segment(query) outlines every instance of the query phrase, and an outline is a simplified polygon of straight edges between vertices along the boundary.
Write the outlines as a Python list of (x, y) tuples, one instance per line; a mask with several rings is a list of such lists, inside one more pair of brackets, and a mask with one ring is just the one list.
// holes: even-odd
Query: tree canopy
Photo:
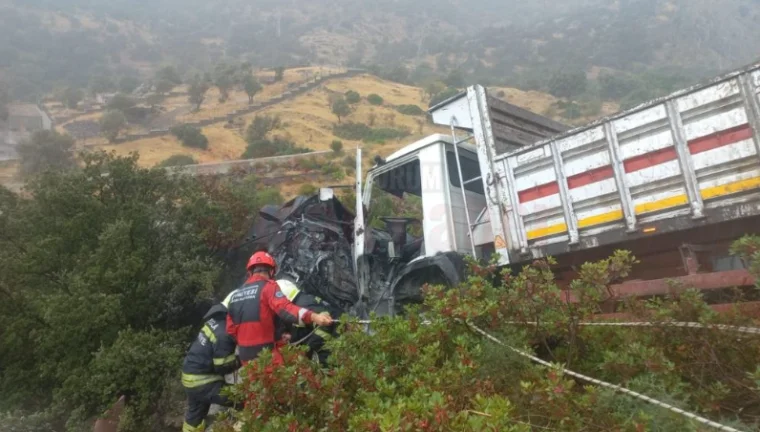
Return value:
[(28, 140), (24, 141), (17, 146), (17, 151), (20, 157), (20, 171), (23, 176), (29, 176), (38, 174), (48, 170), (63, 170), (72, 168), (76, 166), (75, 156), (73, 152), (75, 143), (74, 139), (68, 135), (61, 134), (53, 130), (42, 130), (34, 133)]
[(83, 155), (84, 168), (70, 171), (47, 171), (29, 182), (27, 199), (0, 188), (0, 336), (0, 408), (39, 411), (53, 424), (68, 424), (69, 430), (80, 430), (78, 424), (108, 407), (121, 395), (130, 395), (127, 431), (165, 430), (162, 416), (183, 394), (174, 392), (183, 355), (214, 295), (219, 300), (239, 280), (230, 280), (218, 255), (238, 247), (262, 204), (281, 202), (281, 198), (250, 178), (234, 183), (219, 179), (200, 179), (173, 176), (161, 169), (140, 169), (136, 156), (118, 157), (103, 152)]

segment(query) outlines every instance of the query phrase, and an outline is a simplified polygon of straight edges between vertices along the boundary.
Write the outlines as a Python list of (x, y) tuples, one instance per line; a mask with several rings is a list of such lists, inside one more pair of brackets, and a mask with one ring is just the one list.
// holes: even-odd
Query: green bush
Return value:
[(381, 105), (385, 102), (384, 101), (382, 97), (376, 94), (369, 94), (367, 98), (368, 102), (373, 105)]
[(312, 184), (304, 184), (299, 187), (298, 191), (298, 195), (305, 196), (312, 196), (318, 193), (319, 189), (318, 187)]
[(242, 159), (250, 159), (297, 154), (308, 153), (314, 151), (308, 148), (298, 146), (291, 141), (281, 138), (275, 138), (272, 140), (263, 139), (249, 143), (245, 151), (241, 156)]
[(341, 154), (343, 151), (343, 142), (339, 140), (333, 140), (330, 147), (332, 151), (336, 154)]
[(256, 141), (265, 139), (268, 133), (281, 127), (282, 127), (282, 122), (279, 116), (260, 115), (256, 115), (246, 131), (246, 140), (250, 143)]
[(418, 116), (424, 115), (425, 111), (417, 105), (401, 105), (396, 107), (396, 110), (400, 113), (405, 115)]
[(350, 104), (355, 104), (360, 102), (361, 101), (361, 97), (359, 93), (355, 91), (351, 90), (350, 90), (345, 93), (345, 100)]
[[(218, 432), (232, 432), (235, 421), (245, 430), (269, 431), (292, 430), (538, 431), (545, 430), (580, 431), (690, 431), (702, 429), (689, 419), (655, 405), (566, 376), (560, 366), (623, 386), (744, 430), (757, 430), (760, 401), (757, 362), (760, 340), (744, 336), (741, 343), (725, 332), (694, 330), (656, 325), (670, 321), (690, 321), (741, 325), (747, 317), (717, 316), (693, 290), (666, 299), (633, 301), (629, 307), (636, 320), (655, 321), (655, 328), (582, 326), (596, 312), (611, 282), (628, 276), (636, 260), (628, 253), (620, 250), (608, 259), (582, 265), (570, 286), (579, 302), (567, 304), (551, 270), (553, 259), (535, 261), (516, 276), (493, 265), (469, 263), (467, 280), (453, 290), (438, 286), (424, 287), (424, 308), (410, 304), (404, 317), (374, 318), (369, 336), (363, 325), (342, 316), (340, 336), (327, 344), (332, 352), (328, 372), (309, 360), (298, 347), (284, 348), (285, 366), (272, 368), (269, 351), (247, 367), (243, 384), (233, 387), (233, 398), (247, 401), (244, 410), (217, 424)], [(470, 324), (489, 332), (508, 345), (544, 358), (551, 366), (534, 364), (509, 348), (494, 343), (472, 330)]]
[(342, 162), (343, 167), (349, 170), (354, 171), (356, 168), (356, 157), (350, 154), (345, 156)]
[(204, 150), (208, 148), (208, 140), (206, 136), (202, 134), (201, 130), (195, 127), (187, 125), (178, 125), (170, 129), (171, 133), (177, 137), (182, 142), (183, 146), (193, 148), (204, 149)]
[(171, 156), (163, 161), (158, 165), (161, 167), (170, 167), (179, 166), (194, 165), (198, 163), (192, 156), (181, 154), (177, 154)]

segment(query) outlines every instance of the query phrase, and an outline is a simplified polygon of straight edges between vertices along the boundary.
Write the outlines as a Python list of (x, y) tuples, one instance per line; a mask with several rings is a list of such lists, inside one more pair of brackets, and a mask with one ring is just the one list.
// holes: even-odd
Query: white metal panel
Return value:
[(696, 171), (707, 168), (713, 168), (717, 166), (752, 156), (757, 154), (752, 138), (726, 146), (717, 148), (707, 151), (692, 155), (693, 164)]
[(549, 196), (526, 202), (519, 205), (520, 214), (524, 216), (543, 212), (557, 208), (561, 208), (562, 204), (561, 199), (559, 194), (556, 194)]
[(748, 180), (760, 177), (760, 166), (747, 170), (736, 172), (738, 171), (731, 171), (722, 176), (716, 178), (712, 177), (706, 180), (698, 182), (701, 190), (702, 190), (719, 186), (723, 186), (727, 184), (744, 180)]
[(598, 147), (595, 151), (586, 153), (578, 157), (566, 158), (564, 159), (565, 174), (569, 177), (607, 166), (611, 164), (609, 153), (605, 147)]
[(610, 194), (617, 193), (617, 186), (613, 177), (608, 179), (604, 180), (577, 188), (571, 189), (569, 192), (571, 200), (575, 203)]
[(444, 170), (440, 168), (446, 165), (442, 158), (440, 146), (422, 148), (419, 154), (421, 169), (421, 174), (424, 180), (422, 184), (423, 226), (425, 250), (425, 256), (432, 256), (438, 253), (455, 250), (454, 226), (451, 214), (451, 204), (449, 200), (450, 195), (447, 187), (448, 179), (444, 179)]
[(599, 127), (590, 129), (557, 141), (557, 145), (561, 152), (564, 153), (570, 150), (595, 142), (599, 141), (604, 139), (604, 132), (602, 127)]
[(717, 84), (687, 95), (676, 100), (676, 104), (680, 112), (685, 112), (701, 106), (727, 98), (733, 95), (739, 94), (739, 86), (737, 80), (730, 80), (730, 81)]
[(751, 73), (751, 80), (753, 83), (755, 88), (756, 88), (760, 87), (760, 70), (757, 70)]
[(448, 125), (452, 124), (452, 118), (455, 126), (471, 129), (473, 128), (470, 113), (469, 103), (467, 97), (463, 96), (440, 108), (433, 111), (432, 115), (434, 123), (444, 125)]
[[(667, 188), (659, 189), (655, 192), (650, 192), (645, 195), (634, 197), (634, 205), (637, 207), (645, 204), (649, 204), (664, 200), (670, 198), (683, 195), (686, 193), (685, 188), (681, 187), (674, 187), (672, 186)], [(643, 212), (637, 211), (637, 214)]]
[(626, 174), (629, 184), (632, 189), (638, 186), (649, 184), (661, 180), (680, 175), (681, 171), (678, 160), (674, 160), (657, 165), (630, 173)]
[(548, 166), (539, 170), (520, 175), (516, 175), (515, 180), (515, 187), (518, 192), (533, 188), (556, 181), (557, 177), (553, 166)]
[(614, 121), (615, 130), (620, 134), (622, 134), (628, 131), (639, 128), (643, 126), (655, 123), (666, 118), (666, 111), (664, 105), (658, 105), (653, 107), (624, 117)]
[(627, 160), (633, 157), (651, 153), (651, 152), (673, 146), (673, 138), (670, 129), (663, 129), (649, 134), (645, 134), (620, 142), (620, 155), (623, 160)]
[(728, 111), (715, 114), (692, 122), (688, 122), (684, 124), (685, 139), (688, 141), (706, 136), (738, 126), (746, 124), (748, 120), (746, 112), (742, 106)]

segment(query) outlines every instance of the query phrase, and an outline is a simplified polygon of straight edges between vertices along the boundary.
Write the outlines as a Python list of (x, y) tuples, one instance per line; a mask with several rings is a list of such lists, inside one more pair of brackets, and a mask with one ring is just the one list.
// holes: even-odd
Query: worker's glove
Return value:
[(320, 326), (325, 327), (329, 326), (333, 324), (333, 320), (327, 312), (325, 312), (321, 314), (313, 314), (312, 317), (312, 322), (317, 325)]

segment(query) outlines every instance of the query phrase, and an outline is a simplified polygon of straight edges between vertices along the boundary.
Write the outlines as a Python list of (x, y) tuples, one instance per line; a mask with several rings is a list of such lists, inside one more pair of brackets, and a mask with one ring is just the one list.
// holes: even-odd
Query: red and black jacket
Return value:
[[(226, 325), (227, 332), (237, 341), (240, 360), (244, 363), (254, 360), (262, 350), (268, 348), (273, 349), (275, 345), (275, 318), (278, 317), (288, 323), (302, 325), (311, 323), (312, 311), (299, 307), (290, 302), (280, 290), (275, 280), (269, 280), (259, 275), (252, 275), (242, 287), (234, 291), (225, 299), (224, 303), (228, 309)], [(278, 351), (274, 350), (275, 363), (281, 363), (282, 359)]]

